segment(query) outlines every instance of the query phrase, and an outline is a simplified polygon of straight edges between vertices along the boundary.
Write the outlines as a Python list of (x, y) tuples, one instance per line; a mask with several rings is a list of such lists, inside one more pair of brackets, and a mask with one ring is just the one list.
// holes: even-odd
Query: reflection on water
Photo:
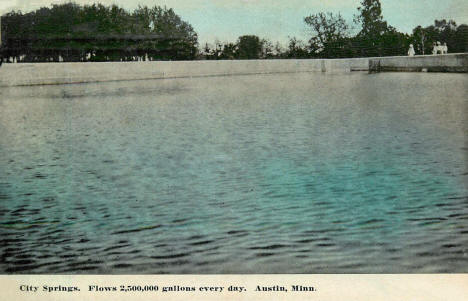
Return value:
[(321, 74), (273, 75), (143, 81), (57, 86), (5, 88), (0, 91), (0, 271), (8, 273), (259, 273), (468, 272), (467, 114), (467, 74), (366, 74), (358, 73), (337, 75)]

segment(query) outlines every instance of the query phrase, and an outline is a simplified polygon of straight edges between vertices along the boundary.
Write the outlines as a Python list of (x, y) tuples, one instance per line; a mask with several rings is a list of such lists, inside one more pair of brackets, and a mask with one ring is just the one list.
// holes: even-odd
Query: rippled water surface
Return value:
[(220, 77), (51, 86), (1, 88), (0, 96), (0, 273), (257, 273), (468, 272), (468, 261), (467, 74), (386, 73), (373, 75), (353, 73), (349, 74), (310, 74)]

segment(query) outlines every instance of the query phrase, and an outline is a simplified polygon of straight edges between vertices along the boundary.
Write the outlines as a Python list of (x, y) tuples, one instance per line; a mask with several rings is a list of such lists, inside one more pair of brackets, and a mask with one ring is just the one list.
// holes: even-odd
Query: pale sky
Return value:
[[(273, 42), (279, 41), (286, 45), (288, 38), (293, 36), (304, 40), (308, 39), (307, 30), (303, 21), (304, 17), (315, 13), (329, 11), (335, 13), (340, 12), (351, 25), (354, 15), (361, 0), (221, 0), (77, 0), (72, 1), (81, 4), (91, 4), (97, 2), (108, 5), (114, 3), (132, 11), (138, 4), (152, 6), (157, 5), (170, 7), (186, 21), (190, 23), (198, 34), (200, 45), (206, 42), (211, 43), (216, 39), (222, 42), (235, 41), (239, 35), (252, 34), (269, 39)], [(381, 0), (384, 19), (391, 25), (403, 32), (411, 32), (413, 28), (419, 25), (427, 26), (433, 24), (435, 19), (453, 19), (459, 24), (468, 24), (468, 0)], [(67, 0), (0, 0), (0, 15), (14, 9), (28, 12), (43, 6), (49, 6), (53, 3), (70, 2)]]

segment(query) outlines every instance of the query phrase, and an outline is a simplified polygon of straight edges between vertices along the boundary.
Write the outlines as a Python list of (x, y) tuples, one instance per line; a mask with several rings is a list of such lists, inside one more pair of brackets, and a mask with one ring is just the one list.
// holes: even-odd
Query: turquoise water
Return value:
[(321, 74), (303, 74), (239, 76), (52, 86), (1, 88), (0, 93), (0, 272), (9, 273), (350, 273), (468, 272), (467, 101), (468, 75), (459, 74), (388, 73), (370, 75), (362, 73)]

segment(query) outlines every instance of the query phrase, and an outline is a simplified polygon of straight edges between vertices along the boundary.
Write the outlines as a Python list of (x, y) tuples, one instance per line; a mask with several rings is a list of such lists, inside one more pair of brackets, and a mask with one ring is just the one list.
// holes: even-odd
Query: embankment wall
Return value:
[(432, 72), (468, 72), (468, 53), (463, 53), (461, 54), (435, 55), (431, 55), (408, 57), (393, 57), (371, 58), (369, 60), (369, 72), (419, 72), (423, 71)]
[(468, 72), (468, 53), (456, 54), (429, 56), (403, 57), (333, 59), (247, 60), (193, 61), (167, 61), (133, 62), (71, 63), (37, 63), (3, 64), (0, 68), (0, 86), (46, 85), (114, 81), (195, 77), (237, 75), (260, 74), (308, 72), (338, 72), (365, 71), (369, 70), (377, 72), (384, 71), (426, 71), (461, 72)]
[(37, 63), (3, 64), (0, 68), (0, 86), (43, 85), (113, 81), (193, 77), (216, 76), (257, 74), (282, 73), (311, 72), (348, 72), (352, 70), (368, 70), (368, 59), (364, 58), (358, 59), (316, 60), (294, 60), (230, 60), (208, 61), (163, 61), (129, 62), (75, 63)]

